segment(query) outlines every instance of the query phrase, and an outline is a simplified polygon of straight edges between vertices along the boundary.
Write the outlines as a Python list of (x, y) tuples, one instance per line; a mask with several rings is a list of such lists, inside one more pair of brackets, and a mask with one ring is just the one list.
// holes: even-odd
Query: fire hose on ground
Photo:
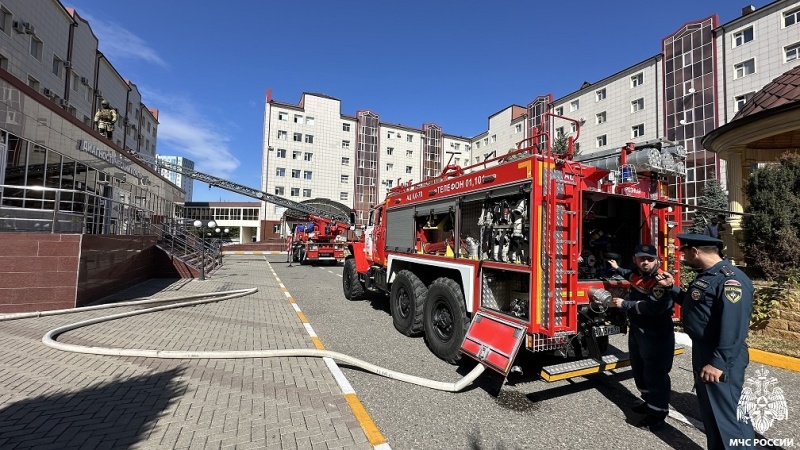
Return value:
[[(436, 381), (387, 369), (344, 354), (327, 350), (309, 349), (256, 350), (242, 351), (182, 351), (131, 349), (85, 346), (59, 342), (55, 339), (63, 333), (87, 326), (118, 319), (170, 309), (188, 306), (193, 306), (245, 296), (257, 292), (257, 287), (248, 289), (235, 290), (159, 299), (150, 299), (51, 311), (0, 315), (0, 321), (58, 315), (129, 306), (136, 306), (192, 299), (198, 300), (186, 301), (89, 319), (59, 327), (49, 331), (42, 337), (42, 342), (49, 347), (63, 351), (95, 355), (156, 358), (161, 359), (234, 359), (288, 357), (305, 357), (328, 358), (392, 379), (446, 392), (458, 392), (469, 386), (486, 368), (479, 364), (460, 380), (452, 383)], [(205, 298), (212, 296), (222, 297)]]

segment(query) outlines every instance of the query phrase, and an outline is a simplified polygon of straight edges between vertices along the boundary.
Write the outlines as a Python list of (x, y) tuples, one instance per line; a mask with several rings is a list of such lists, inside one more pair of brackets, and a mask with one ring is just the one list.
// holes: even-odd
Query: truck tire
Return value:
[(427, 289), (420, 279), (410, 271), (406, 270), (402, 270), (396, 275), (391, 287), (390, 304), (390, 308), (394, 326), (399, 332), (407, 336), (419, 336), (423, 330), (423, 310), (427, 293)]
[(345, 262), (343, 270), (343, 290), (345, 298), (352, 301), (355, 300), (359, 300), (363, 299), (365, 290), (363, 284), (359, 279), (354, 258), (348, 258)]
[(460, 348), (465, 336), (469, 323), (467, 318), (464, 298), (460, 285), (451, 279), (442, 277), (436, 280), (429, 286), (424, 307), (424, 329), (426, 342), (430, 350), (439, 358), (451, 364), (456, 364), (461, 360)]

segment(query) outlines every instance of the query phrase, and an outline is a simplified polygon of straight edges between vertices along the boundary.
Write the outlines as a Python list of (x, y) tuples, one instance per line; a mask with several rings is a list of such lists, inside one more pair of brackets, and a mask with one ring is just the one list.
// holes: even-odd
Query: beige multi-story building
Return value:
[[(422, 128), (381, 122), (379, 114), (368, 110), (358, 111), (355, 116), (342, 114), (340, 100), (326, 95), (310, 93), (303, 93), (298, 104), (275, 101), (268, 92), (265, 105), (262, 171), (262, 191), (299, 202), (315, 198), (328, 198), (355, 210), (359, 220), (364, 221), (370, 207), (384, 198), (387, 191), (401, 183), (416, 182), (429, 177), (438, 175), (447, 163), (462, 165), (471, 160), (470, 139), (442, 133), (441, 128), (433, 124), (424, 124)], [(263, 218), (267, 221), (262, 238), (269, 237), (269, 231), (280, 229), (274, 226), (285, 212), (285, 207), (265, 202)]]

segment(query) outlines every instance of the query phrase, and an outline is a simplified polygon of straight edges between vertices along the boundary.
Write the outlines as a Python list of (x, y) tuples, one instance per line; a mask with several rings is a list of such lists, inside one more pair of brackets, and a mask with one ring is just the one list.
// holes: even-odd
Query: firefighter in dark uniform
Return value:
[[(748, 348), (745, 342), (747, 336), (752, 310), (753, 285), (747, 276), (721, 255), (723, 243), (720, 239), (701, 234), (677, 234), (685, 263), (697, 272), (687, 291), (676, 296), (675, 301), (682, 306), (682, 321), (685, 331), (692, 340), (692, 361), (696, 391), (709, 449), (753, 448), (752, 444), (748, 446), (730, 447), (731, 440), (753, 443), (754, 433), (751, 421), (737, 420), (737, 407), (742, 391), (746, 368), (749, 362)], [(672, 294), (679, 293), (676, 286)]]
[(652, 245), (642, 244), (635, 247), (633, 261), (636, 267), (633, 271), (621, 268), (614, 259), (608, 260), (610, 266), (631, 283), (629, 299), (613, 298), (614, 306), (621, 308), (627, 313), (630, 327), (628, 340), (631, 365), (636, 386), (641, 391), (643, 402), (633, 407), (633, 411), (645, 415), (636, 425), (654, 430), (664, 426), (664, 421), (668, 414), (671, 389), (671, 383), (669, 375), (673, 363), (675, 339), (673, 321), (673, 295), (671, 282), (659, 267), (660, 263), (656, 247)]

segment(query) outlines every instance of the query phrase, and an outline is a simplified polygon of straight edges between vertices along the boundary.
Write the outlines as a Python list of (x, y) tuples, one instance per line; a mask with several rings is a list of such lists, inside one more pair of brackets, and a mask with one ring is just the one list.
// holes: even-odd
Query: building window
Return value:
[(596, 92), (596, 101), (598, 101), (598, 102), (603, 100), (606, 99), (606, 89), (604, 88), (597, 91)]
[(37, 91), (38, 93), (40, 86), (40, 82), (35, 78), (29, 75), (28, 76), (28, 83), (27, 81), (28, 86)]
[(407, 150), (406, 153), (406, 157), (412, 157), (413, 155), (413, 150)]
[(278, 139), (281, 140), (287, 140), (287, 131), (278, 130)]
[(483, 145), (486, 146), (488, 145), (488, 138), (484, 138), (483, 141)]
[(693, 52), (689, 51), (687, 52), (682, 54), (682, 61), (683, 67), (687, 67), (691, 66), (692, 62), (692, 53)]
[(299, 159), (302, 154), (302, 152), (300, 151), (293, 151), (292, 154), (292, 159), (295, 160)]
[(340, 192), (340, 200), (345, 201), (349, 200), (348, 199), (348, 192)]
[(36, 59), (41, 61), (42, 57), (42, 53), (43, 45), (42, 41), (35, 36), (31, 35), (30, 46), (30, 54), (36, 58)]
[(603, 112), (596, 114), (596, 122), (597, 124), (601, 124), (606, 122), (606, 113), (604, 110)]
[(279, 112), (278, 115), (278, 120), (281, 121), (288, 121), (288, 113), (284, 112)]
[(0, 30), (10, 36), (11, 34), (12, 20), (12, 16), (11, 12), (4, 7), (0, 6)]
[(291, 173), (291, 177), (294, 178), (300, 178), (300, 172), (302, 172), (298, 169), (292, 169)]
[(643, 110), (644, 108), (644, 101), (643, 97), (638, 99), (631, 102), (631, 109), (632, 113)]
[(350, 124), (347, 123), (343, 123), (342, 126), (342, 131), (347, 132), (351, 131), (350, 130)]
[(276, 176), (280, 177), (284, 177), (285, 175), (285, 168), (279, 168), (276, 168)]
[(643, 84), (643, 73), (639, 73), (631, 77), (631, 88), (639, 86)]
[(312, 135), (307, 135), (309, 134), (305, 135), (305, 142), (311, 144), (313, 144), (314, 140), (314, 136)]
[(406, 174), (411, 174), (413, 169), (412, 166), (406, 166), (405, 171)]
[(343, 140), (342, 143), (342, 148), (345, 149), (349, 149), (350, 147), (350, 141), (346, 140)]
[(601, 135), (596, 138), (596, 147), (599, 148), (607, 145), (607, 136), (605, 135)]
[(632, 137), (635, 138), (640, 137), (644, 135), (644, 124), (639, 124), (632, 127)]
[(800, 7), (783, 13), (784, 19), (784, 26), (786, 27), (794, 25), (800, 22)]
[(276, 157), (281, 158), (286, 158), (286, 149), (277, 149), (276, 153)]
[(735, 79), (741, 78), (748, 75), (755, 73), (755, 63), (754, 59), (751, 59), (738, 64), (734, 65), (735, 75)]
[(557, 136), (560, 137), (564, 136), (564, 127), (562, 126), (563, 127), (558, 127), (556, 130)]
[(303, 116), (301, 115), (294, 115), (294, 123), (302, 124), (303, 122)]
[(407, 142), (413, 142), (413, 135), (411, 134), (407, 134)]
[(307, 180), (312, 180), (313, 176), (313, 172), (311, 171), (304, 171), (303, 176), (304, 179)]
[(307, 161), (312, 161), (313, 155), (313, 153), (309, 152), (305, 152), (304, 155), (304, 160)]
[(785, 61), (787, 62), (796, 60), (800, 58), (800, 42), (784, 48), (785, 57)]
[(52, 66), (52, 73), (58, 77), (58, 78), (62, 78), (62, 71), (63, 61), (58, 57), (54, 55), (53, 57)]
[(577, 124), (573, 122), (573, 123), (570, 124), (570, 132), (573, 133), (577, 132)]
[(563, 116), (564, 111), (563, 108), (564, 107), (558, 107), (554, 110), (556, 111), (556, 115)]
[(388, 188), (392, 188), (393, 186), (393, 180), (386, 180), (386, 184)]
[(735, 112), (737, 112), (742, 109), (747, 102), (751, 99), (755, 92), (751, 92), (746, 94), (738, 96), (735, 97)]
[(393, 139), (394, 135), (394, 132), (390, 131), (388, 131), (387, 134), (387, 139)]
[(577, 99), (570, 102), (570, 112), (575, 111), (579, 109), (580, 105), (579, 99)]
[(393, 148), (391, 147), (387, 147), (387, 151), (386, 149), (387, 155), (393, 155)]
[(280, 196), (285, 195), (285, 190), (283, 186), (276, 186), (274, 190), (274, 194)]
[(495, 134), (491, 136), (491, 143), (495, 143), (496, 141), (496, 134)]
[(306, 117), (306, 125), (314, 125), (315, 121), (314, 117)]
[(300, 188), (291, 188), (290, 193), (291, 196), (295, 197), (299, 196), (300, 192)]
[(350, 158), (348, 157), (342, 157), (341, 162), (341, 164), (346, 166), (349, 165)]
[(340, 178), (340, 182), (343, 183), (348, 183), (349, 181), (349, 175), (341, 175)]
[(311, 196), (311, 189), (303, 189), (303, 197), (310, 198)]
[(302, 134), (300, 133), (293, 133), (293, 141), (296, 142), (302, 142)]
[(386, 171), (391, 171), (393, 168), (393, 163), (387, 163), (386, 166)]
[(743, 30), (733, 33), (733, 47), (737, 47), (742, 45), (753, 40), (754, 36), (753, 32), (753, 28), (752, 26)]

